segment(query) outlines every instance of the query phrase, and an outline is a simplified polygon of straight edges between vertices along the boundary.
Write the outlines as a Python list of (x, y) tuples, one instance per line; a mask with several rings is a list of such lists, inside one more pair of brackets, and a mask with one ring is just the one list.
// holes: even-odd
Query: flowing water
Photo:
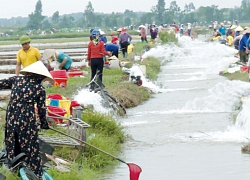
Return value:
[[(250, 84), (245, 82), (237, 81), (230, 81), (223, 77), (218, 75), (219, 71), (224, 70), (231, 63), (238, 60), (232, 56), (236, 51), (232, 48), (219, 44), (207, 43), (196, 40), (193, 41), (186, 37), (182, 37), (180, 40), (181, 47), (168, 45), (160, 46), (147, 52), (144, 56), (153, 56), (161, 59), (163, 64), (156, 85), (149, 85), (156, 92), (153, 98), (138, 107), (128, 110), (128, 117), (120, 120), (129, 136), (128, 140), (124, 145), (123, 154), (119, 157), (127, 162), (131, 162), (139, 165), (142, 169), (140, 180), (211, 180), (225, 180), (248, 179), (250, 176), (250, 155), (241, 153), (241, 148), (244, 144), (249, 142), (250, 136), (250, 99), (245, 100), (241, 111), (241, 98), (250, 94)], [(121, 163), (111, 174), (106, 175), (102, 179), (119, 180), (129, 180), (129, 171), (126, 164)]]

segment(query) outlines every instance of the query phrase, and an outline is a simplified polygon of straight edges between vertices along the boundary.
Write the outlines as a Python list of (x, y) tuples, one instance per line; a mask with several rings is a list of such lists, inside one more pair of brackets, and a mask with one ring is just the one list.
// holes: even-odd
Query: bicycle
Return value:
[(97, 71), (97, 72), (94, 77), (85, 87), (86, 88), (87, 88), (91, 91), (89, 92), (99, 93), (104, 101), (104, 103), (107, 107), (111, 107), (114, 111), (117, 114), (115, 115), (124, 116), (126, 114), (126, 110), (122, 104), (114, 97), (108, 93), (108, 92), (104, 90), (105, 86), (104, 85), (101, 81), (99, 77), (100, 71)]
[[(7, 153), (5, 149), (1, 149), (3, 150), (0, 153), (0, 163), (4, 165), (6, 167), (7, 171), (18, 172), (18, 174), (21, 178), (23, 180), (39, 180), (39, 179), (35, 174), (28, 166), (28, 164), (23, 160), (27, 157), (25, 153), (21, 153), (16, 156), (12, 161), (8, 163), (7, 160)], [(43, 166), (47, 161), (47, 157), (46, 159), (47, 153), (52, 154), (54, 150), (54, 147), (44, 141), (40, 139), (39, 138), (40, 150), (40, 154), (42, 161)], [(47, 173), (45, 169), (42, 168), (43, 174), (41, 178), (41, 180), (53, 180), (53, 178)]]
[[(25, 153), (21, 153), (18, 155), (8, 164), (9, 170), (15, 172), (19, 172), (19, 176), (20, 176), (22, 180), (39, 180), (39, 179), (34, 173), (28, 166), (24, 161), (26, 154)], [(43, 173), (42, 180), (53, 180), (53, 179), (43, 168)], [(1, 161), (5, 161), (6, 157), (6, 155), (1, 157)], [(4, 155), (4, 152), (0, 152), (3, 153)]]

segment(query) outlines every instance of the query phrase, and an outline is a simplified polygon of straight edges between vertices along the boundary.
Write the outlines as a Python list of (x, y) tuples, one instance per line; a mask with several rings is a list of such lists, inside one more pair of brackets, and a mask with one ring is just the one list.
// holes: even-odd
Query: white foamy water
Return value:
[[(164, 79), (164, 83), (168, 84), (169, 83), (194, 82), (215, 80), (209, 76), (212, 75), (217, 75), (221, 71), (228, 68), (229, 64), (236, 62), (238, 59), (232, 56), (236, 51), (236, 50), (217, 43), (204, 43), (197, 41), (191, 41), (186, 37), (180, 38), (181, 47), (174, 45), (168, 45), (158, 46), (145, 53), (142, 58), (153, 56), (161, 59), (167, 65), (162, 66), (163, 76), (170, 77), (172, 76), (181, 77), (172, 79), (170, 78)], [(132, 113), (136, 116), (143, 116), (144, 114), (161, 115), (188, 114), (186, 115), (198, 114), (221, 113), (228, 113), (235, 112), (240, 106), (242, 96), (250, 94), (250, 84), (242, 81), (230, 81), (226, 80), (217, 84), (213, 87), (207, 90), (208, 94), (207, 96), (199, 97), (187, 101), (183, 106), (178, 109), (169, 109), (137, 111)], [(246, 141), (249, 136), (250, 139), (250, 116), (246, 113), (250, 111), (250, 99), (249, 101), (249, 108), (245, 107), (238, 116), (235, 124), (225, 127), (225, 131), (216, 131), (206, 132), (206, 134), (199, 133), (183, 134), (176, 134), (172, 136), (174, 137), (187, 140), (201, 140), (226, 141), (238, 141), (236, 142)], [(165, 84), (165, 88), (162, 88), (160, 92), (169, 93), (180, 91), (188, 91), (205, 90), (205, 87), (175, 88), (166, 88), (169, 86)], [(184, 138), (189, 136), (196, 137), (189, 139)], [(247, 106), (247, 102), (243, 105)]]
[[(225, 70), (232, 63), (238, 61), (233, 56), (237, 51), (233, 48), (228, 47), (217, 43), (209, 43), (197, 41), (184, 36), (180, 38), (179, 42), (180, 46), (172, 45), (166, 45), (158, 46), (145, 53), (143, 57), (151, 56), (162, 59), (162, 66), (157, 83), (162, 85), (161, 93), (156, 95), (151, 99), (140, 106), (129, 110), (130, 116), (122, 121), (122, 124), (127, 127), (129, 133), (134, 140), (127, 143), (124, 152), (126, 161), (138, 163), (142, 168), (141, 179), (148, 180), (155, 179), (157, 173), (157, 179), (171, 179), (175, 180), (184, 179), (201, 179), (205, 180), (216, 179), (226, 179), (230, 180), (239, 179), (246, 179), (250, 177), (249, 168), (249, 156), (242, 154), (241, 150), (242, 142), (249, 142), (250, 126), (250, 100), (246, 99), (240, 110), (242, 96), (246, 96), (250, 95), (250, 88), (249, 83), (238, 81), (229, 81), (225, 78), (218, 75), (220, 71)], [(125, 173), (129, 172), (122, 163), (109, 179), (127, 180), (129, 176)], [(235, 123), (233, 118), (239, 112)]]
[(245, 94), (249, 94), (250, 92), (250, 84), (245, 82), (239, 81), (230, 81), (226, 81), (221, 83), (219, 83), (212, 88), (207, 91), (211, 94), (207, 95), (209, 96), (196, 98), (193, 100), (188, 101), (184, 107), (181, 109), (185, 111), (190, 110), (210, 111), (219, 112), (228, 112), (233, 111), (235, 110), (235, 106), (238, 107), (240, 102), (241, 97)]
[(79, 91), (78, 94), (73, 97), (73, 99), (77, 101), (79, 103), (84, 105), (88, 104), (92, 104), (94, 106), (94, 110), (101, 113), (109, 113), (110, 111), (110, 109), (108, 109), (104, 107), (103, 108), (102, 102), (102, 98), (98, 93), (90, 92), (87, 90), (83, 89)]

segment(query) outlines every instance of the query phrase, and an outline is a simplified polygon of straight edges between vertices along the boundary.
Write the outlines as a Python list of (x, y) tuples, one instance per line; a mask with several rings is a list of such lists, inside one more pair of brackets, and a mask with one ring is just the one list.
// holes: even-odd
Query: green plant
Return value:
[(165, 31), (161, 33), (160, 34), (160, 38), (163, 44), (164, 43), (177, 43), (178, 42), (178, 38), (176, 36), (174, 32), (171, 32)]

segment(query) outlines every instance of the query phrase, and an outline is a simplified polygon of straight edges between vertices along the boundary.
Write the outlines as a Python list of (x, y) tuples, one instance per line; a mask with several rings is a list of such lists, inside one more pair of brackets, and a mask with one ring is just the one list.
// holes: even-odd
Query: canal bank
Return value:
[[(49, 171), (52, 176), (56, 179), (68, 179), (69, 177), (73, 177), (76, 179), (92, 179), (96, 179), (100, 171), (104, 171), (107, 167), (109, 168), (115, 166), (112, 158), (108, 157), (104, 154), (94, 152), (93, 149), (89, 148), (91, 150), (85, 153), (83, 158), (78, 158), (76, 163), (72, 169), (71, 173), (60, 173), (55, 170)], [(150, 97), (151, 92), (146, 88), (140, 87), (135, 85), (128, 81), (128, 78), (126, 78), (121, 82), (122, 77), (129, 75), (120, 70), (115, 71), (107, 69), (105, 69), (104, 74), (104, 82), (107, 90), (111, 89), (112, 87), (119, 86), (119, 84), (127, 84), (132, 87), (132, 92), (145, 92), (142, 94), (147, 94), (145, 98), (141, 93), (132, 100), (140, 99), (139, 103), (146, 100)], [(94, 130), (97, 130), (101, 129), (104, 133), (105, 132), (109, 131), (105, 128), (110, 128), (109, 122), (104, 124), (107, 125), (101, 128), (97, 128), (93, 125), (93, 131), (88, 131), (88, 137), (91, 137), (87, 141), (96, 146), (107, 151), (115, 155), (119, 155), (120, 151), (120, 144), (123, 141), (119, 139), (113, 139), (110, 137), (107, 139), (105, 139), (106, 135)], [(46, 88), (46, 92), (47, 94), (60, 92), (60, 94), (66, 97), (70, 97), (75, 95), (79, 95), (79, 93), (89, 80), (89, 74), (85, 74), (85, 78), (70, 78), (68, 81), (68, 86), (66, 89), (62, 90), (56, 87)], [(74, 162), (76, 153), (71, 150), (64, 149), (61, 151), (57, 151), (54, 153), (66, 159), (70, 158)], [(111, 121), (117, 122), (115, 120), (108, 117), (103, 117), (98, 115), (91, 117), (101, 121), (105, 118), (108, 122)], [(77, 167), (78, 163), (82, 163), (84, 168), (78, 171)], [(119, 147), (114, 148), (113, 143), (111, 147), (110, 143), (112, 143), (116, 141)], [(148, 68), (148, 73), (154, 74), (156, 72), (151, 72), (152, 67)], [(150, 61), (145, 60), (143, 63), (151, 64)], [(86, 99), (91, 96), (83, 96), (80, 98)], [(86, 121), (91, 125), (93, 124), (87, 120), (85, 116), (84, 121)], [(89, 98), (93, 103), (96, 97), (92, 96), (94, 99)], [(4, 129), (4, 124), (2, 124), (0, 128)], [(151, 59), (151, 61), (157, 61), (157, 59)], [(118, 128), (119, 130), (120, 125), (114, 128)], [(145, 45), (141, 43), (142, 47)], [(87, 117), (91, 120), (90, 116)], [(113, 133), (112, 136), (116, 136)], [(105, 145), (101, 144), (105, 142)], [(13, 176), (12, 179), (16, 179)], [(90, 155), (90, 157), (87, 156)]]

